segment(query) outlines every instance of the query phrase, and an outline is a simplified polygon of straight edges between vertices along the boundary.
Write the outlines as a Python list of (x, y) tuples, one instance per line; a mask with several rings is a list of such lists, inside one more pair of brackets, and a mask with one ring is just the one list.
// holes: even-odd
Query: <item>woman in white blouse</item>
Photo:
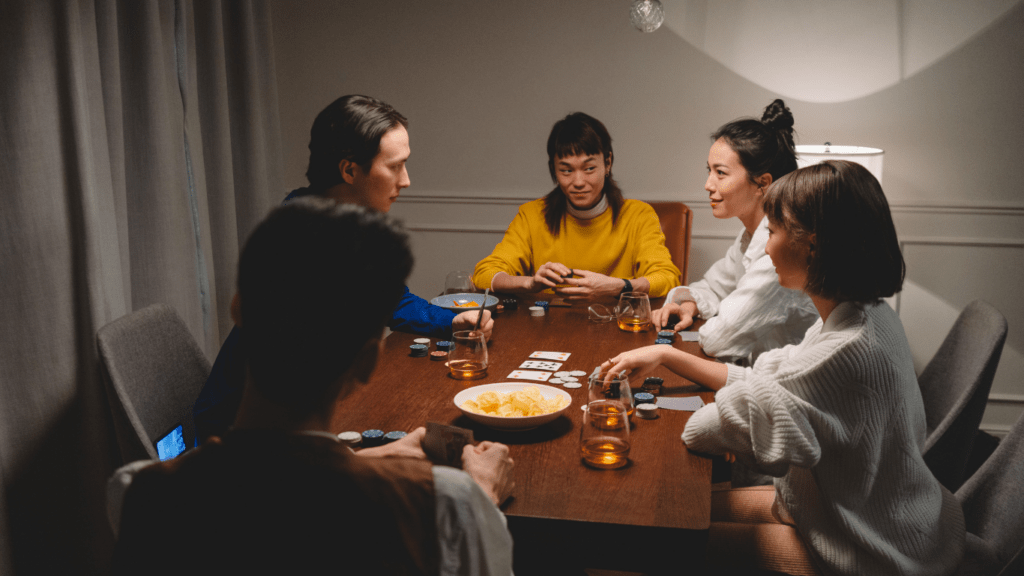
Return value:
[(773, 182), (797, 168), (793, 140), (793, 116), (782, 100), (777, 99), (766, 108), (761, 120), (741, 119), (725, 124), (714, 133), (707, 166), (709, 174), (705, 185), (715, 217), (721, 219), (736, 217), (743, 223), (744, 229), (723, 258), (714, 264), (702, 279), (689, 285), (675, 288), (667, 295), (664, 307), (654, 312), (653, 319), (658, 329), (669, 325), (676, 331), (687, 329), (697, 317), (708, 319), (700, 329), (700, 345), (708, 355), (731, 362), (749, 365), (764, 351), (799, 342), (807, 329), (819, 316), (806, 295), (780, 286), (774, 269), (764, 251), (768, 236), (763, 204), (765, 192)]
[(658, 344), (620, 354), (602, 365), (612, 374), (624, 370), (648, 371), (660, 363), (688, 379), (716, 390), (715, 401), (693, 413), (681, 437), (690, 450), (724, 455), (775, 477), (773, 485), (712, 492), (708, 563), (741, 570), (763, 569), (792, 574), (942, 576), (956, 570), (965, 549), (964, 518), (958, 500), (933, 477), (920, 453), (926, 438), (925, 412), (910, 350), (899, 316), (882, 300), (901, 290), (906, 269), (887, 202), (876, 179), (858, 163), (831, 161), (797, 170), (771, 185), (765, 203), (770, 235), (765, 249), (783, 286), (807, 293), (821, 316), (798, 344), (764, 352), (751, 368), (719, 363)]

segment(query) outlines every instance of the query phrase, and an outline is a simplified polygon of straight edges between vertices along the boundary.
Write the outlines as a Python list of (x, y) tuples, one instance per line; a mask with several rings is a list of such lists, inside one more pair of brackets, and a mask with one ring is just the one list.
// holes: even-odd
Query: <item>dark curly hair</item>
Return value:
[(749, 118), (735, 120), (724, 125), (711, 135), (713, 141), (723, 139), (737, 154), (751, 181), (756, 183), (756, 179), (765, 173), (769, 173), (774, 181), (791, 172), (797, 168), (796, 154), (793, 136), (794, 118), (782, 99), (776, 99), (765, 108), (761, 120)]

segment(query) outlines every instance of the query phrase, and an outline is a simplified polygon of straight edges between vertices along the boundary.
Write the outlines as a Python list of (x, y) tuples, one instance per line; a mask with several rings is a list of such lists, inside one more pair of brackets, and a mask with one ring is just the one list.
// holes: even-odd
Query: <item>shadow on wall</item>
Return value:
[[(812, 102), (843, 102), (866, 96), (890, 87), (928, 67), (984, 31), (1020, 2), (1016, 0), (973, 2), (965, 0), (877, 0), (870, 2), (808, 2), (804, 0), (720, 2), (705, 0), (686, 0), (666, 7), (665, 27), (745, 79), (786, 97)], [(765, 42), (764, 30), (782, 30), (796, 33), (772, 34), (770, 42)]]

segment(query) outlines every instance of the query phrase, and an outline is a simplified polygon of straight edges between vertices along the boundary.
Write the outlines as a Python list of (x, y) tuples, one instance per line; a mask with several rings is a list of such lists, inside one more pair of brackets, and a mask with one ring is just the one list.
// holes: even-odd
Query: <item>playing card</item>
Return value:
[(530, 360), (522, 363), (520, 367), (522, 369), (530, 369), (554, 371), (558, 370), (563, 364), (558, 362), (540, 361)]
[(695, 411), (704, 406), (704, 402), (699, 396), (683, 397), (667, 397), (663, 396), (658, 398), (657, 405), (659, 408), (683, 411)]
[(473, 431), (458, 427), (440, 424), (435, 422), (426, 422), (426, 433), (421, 443), (423, 449), (429, 460), (435, 464), (462, 468), (462, 453), (464, 446), (473, 442)]
[(693, 331), (684, 331), (678, 333), (679, 340), (682, 342), (695, 342), (699, 341), (699, 332)]
[(565, 362), (572, 353), (561, 352), (541, 351), (537, 351), (532, 353), (529, 357), (533, 359), (538, 359)]
[(514, 370), (507, 378), (519, 379), (536, 380), (544, 382), (551, 378), (552, 372), (548, 372), (531, 370)]

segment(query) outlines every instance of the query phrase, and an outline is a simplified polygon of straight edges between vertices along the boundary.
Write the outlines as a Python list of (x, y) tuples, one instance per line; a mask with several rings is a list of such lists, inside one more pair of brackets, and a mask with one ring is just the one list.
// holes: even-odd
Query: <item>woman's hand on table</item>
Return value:
[(618, 374), (624, 371), (628, 374), (650, 371), (662, 364), (666, 352), (675, 348), (669, 346), (655, 344), (619, 354), (601, 364), (602, 371), (608, 379), (613, 374)]
[(687, 301), (681, 304), (671, 303), (667, 303), (661, 308), (652, 313), (652, 321), (655, 327), (659, 330), (669, 325), (672, 316), (677, 316), (680, 321), (670, 328), (676, 332), (684, 330), (692, 325), (694, 317), (697, 313), (696, 303), (692, 301)]
[(361, 449), (356, 453), (361, 456), (372, 457), (404, 457), (420, 459), (427, 459), (426, 455), (422, 448), (422, 441), (425, 436), (426, 430), (421, 426), (409, 433), (403, 438), (382, 446)]
[[(463, 330), (474, 330), (478, 316), (481, 312), (475, 309), (460, 313), (453, 318), (452, 323), (452, 328), (453, 332)], [(488, 340), (491, 338), (494, 322), (491, 316), (491, 312), (485, 309), (483, 312), (483, 318), (480, 324), (479, 330), (484, 333)]]
[[(624, 279), (608, 276), (600, 273), (578, 269), (573, 269), (574, 275), (579, 277), (569, 277), (562, 282), (570, 286), (555, 289), (557, 293), (565, 296), (567, 300), (593, 300), (603, 298), (617, 298), (624, 288)], [(648, 292), (650, 287), (649, 281), (644, 277), (631, 280), (634, 292)]]
[(477, 445), (468, 444), (464, 447), (462, 456), (463, 470), (469, 474), (492, 500), (497, 507), (511, 495), (515, 485), (512, 473), (514, 462), (510, 456), (508, 447), (503, 444), (485, 441)]

